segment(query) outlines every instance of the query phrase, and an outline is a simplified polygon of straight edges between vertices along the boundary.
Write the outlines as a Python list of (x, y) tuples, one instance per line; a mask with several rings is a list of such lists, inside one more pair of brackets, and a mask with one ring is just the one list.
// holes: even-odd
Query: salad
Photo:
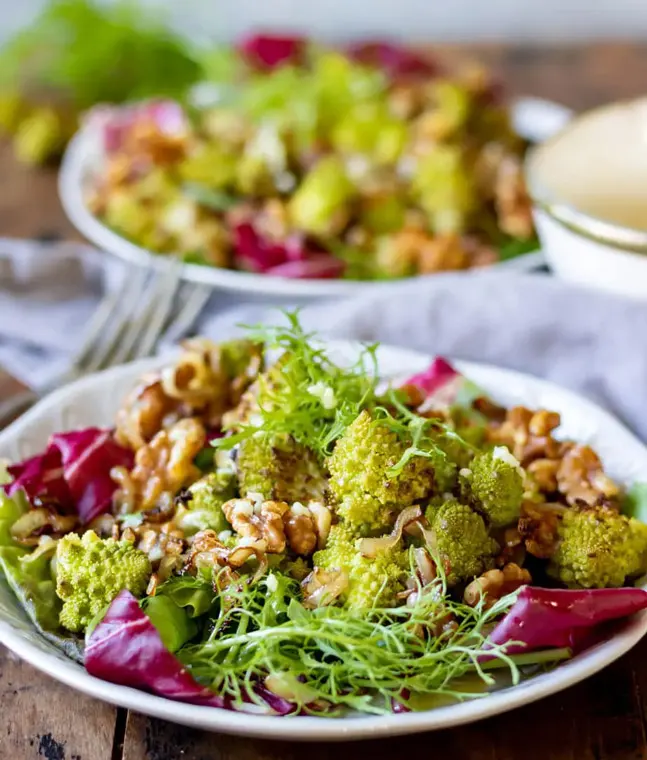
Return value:
[(327, 49), (301, 39), (260, 36), (245, 40), (239, 47), (210, 53), (204, 62), (205, 82), (196, 89), (196, 102), (188, 107), (172, 101), (152, 101), (119, 108), (100, 108), (88, 117), (100, 136), (103, 157), (88, 179), (86, 201), (90, 211), (116, 232), (152, 252), (181, 256), (186, 262), (291, 278), (389, 279), (488, 265), (537, 248), (530, 205), (522, 174), (523, 142), (512, 131), (509, 112), (489, 74), (478, 68), (446, 73), (436, 62), (385, 43), (358, 45), (344, 51)]
[(366, 346), (353, 365), (338, 365), (315, 336), (304, 333), (295, 314), (288, 314), (286, 327), (252, 327), (245, 339), (217, 344), (199, 337), (186, 341), (177, 359), (142, 379), (121, 404), (113, 429), (92, 428), (54, 434), (44, 452), (8, 467), (0, 509), (0, 569), (37, 629), (95, 676), (185, 702), (268, 715), (342, 715), (350, 711), (379, 714), (429, 708), (439, 700), (469, 700), (553, 666), (614, 632), (609, 622), (647, 608), (647, 592), (631, 584), (647, 570), (647, 525), (637, 517), (646, 506), (647, 487), (638, 483), (627, 493), (607, 475), (591, 447), (557, 437), (559, 415), (546, 409), (503, 408), (441, 358), (404, 383), (378, 379), (374, 346)]

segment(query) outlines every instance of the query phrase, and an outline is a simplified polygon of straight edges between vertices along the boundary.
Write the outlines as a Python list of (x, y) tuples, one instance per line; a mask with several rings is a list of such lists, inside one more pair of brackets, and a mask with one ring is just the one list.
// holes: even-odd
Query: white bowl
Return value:
[(647, 158), (647, 98), (596, 109), (575, 119), (554, 137), (531, 151), (526, 162), (526, 179), (534, 205), (535, 224), (548, 262), (557, 275), (570, 281), (641, 299), (647, 299)]
[[(629, 650), (647, 631), (647, 611), (633, 617), (610, 639), (582, 653), (550, 673), (546, 673), (472, 701), (422, 712), (381, 716), (351, 716), (344, 718), (289, 717), (285, 718), (252, 715), (180, 703), (91, 677), (81, 666), (66, 657), (33, 629), (4, 581), (0, 579), (0, 642), (31, 664), (60, 681), (93, 697), (156, 717), (207, 730), (252, 736), (303, 741), (331, 741), (369, 738), (412, 733), (460, 725), (501, 713), (561, 690), (597, 672)], [(483, 365), (457, 362), (457, 367), (502, 403), (553, 409), (562, 414), (563, 435), (594, 445), (611, 476), (626, 484), (645, 477), (647, 470), (647, 449), (613, 417), (591, 403), (553, 384), (514, 372)], [(143, 373), (164, 363), (157, 359), (119, 367), (78, 381), (50, 395), (0, 435), (0, 456), (15, 460), (43, 449), (51, 432), (89, 425), (111, 425), (120, 399)], [(420, 353), (382, 346), (377, 355), (382, 376), (402, 376), (425, 369), (430, 359)], [(335, 343), (330, 346), (336, 359), (343, 361), (356, 357), (357, 345)]]
[[(74, 226), (94, 245), (133, 264), (148, 266), (165, 260), (114, 232), (88, 210), (85, 200), (85, 190), (91, 177), (99, 171), (102, 163), (99, 135), (91, 125), (83, 126), (69, 144), (63, 158), (59, 174), (59, 195), (64, 211)], [(206, 284), (215, 289), (235, 292), (262, 299), (282, 300), (348, 296), (391, 286), (394, 281), (372, 282), (330, 279), (296, 280), (186, 263), (181, 274), (185, 280)], [(517, 131), (526, 139), (537, 141), (552, 134), (568, 120), (570, 112), (563, 107), (541, 99), (525, 98), (517, 101), (513, 106), (513, 122)], [(543, 254), (537, 250), (494, 265), (496, 268), (519, 271), (530, 271), (544, 264)], [(423, 278), (435, 276), (426, 274)]]

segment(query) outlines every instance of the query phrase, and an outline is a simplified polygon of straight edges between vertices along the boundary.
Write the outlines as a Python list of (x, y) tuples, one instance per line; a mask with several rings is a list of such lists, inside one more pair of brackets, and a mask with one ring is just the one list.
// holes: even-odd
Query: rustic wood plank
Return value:
[(15, 159), (10, 144), (0, 140), (0, 235), (6, 237), (81, 239), (64, 215), (58, 199), (57, 186), (57, 171), (55, 167), (41, 167), (35, 168), (23, 166)]
[(64, 686), (19, 660), (4, 648), (0, 646), (0, 713), (2, 717), (0, 731), (0, 757), (4, 760), (34, 760), (45, 758), (49, 760), (113, 760), (112, 752), (116, 710), (112, 707), (87, 697)]

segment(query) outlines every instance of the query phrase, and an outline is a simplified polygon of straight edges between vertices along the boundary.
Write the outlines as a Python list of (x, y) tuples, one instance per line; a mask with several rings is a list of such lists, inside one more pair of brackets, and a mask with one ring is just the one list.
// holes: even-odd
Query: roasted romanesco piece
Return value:
[(595, 507), (571, 508), (564, 513), (558, 532), (559, 543), (548, 567), (548, 572), (569, 587), (600, 588), (621, 586), (627, 578), (634, 577), (647, 570), (647, 525), (620, 514), (610, 507), (599, 506)]
[(82, 632), (97, 614), (108, 605), (121, 590), (127, 589), (138, 597), (144, 593), (152, 571), (148, 556), (128, 542), (111, 539), (100, 539), (94, 531), (88, 531), (82, 537), (72, 532), (58, 541), (56, 556), (57, 595), (63, 602), (59, 620), (63, 627), (74, 632)]
[(478, 511), (482, 513), (493, 527), (504, 527), (513, 523), (519, 518), (524, 489), (523, 472), (519, 463), (506, 447), (500, 446), (488, 452), (477, 455), (465, 470), (461, 471), (461, 483), (465, 496)]
[(463, 581), (468, 581), (493, 567), (495, 557), (499, 550), (497, 542), (489, 536), (487, 527), (483, 518), (469, 507), (454, 500), (449, 500), (438, 506), (433, 504), (427, 509), (426, 516), (436, 536), (438, 552), (445, 568), (448, 586), (453, 586)]
[(240, 495), (244, 497), (251, 493), (260, 494), (265, 500), (272, 499), (292, 503), (297, 502), (322, 501), (326, 490), (326, 483), (324, 475), (314, 455), (306, 448), (287, 436), (270, 436), (258, 434), (243, 441), (240, 445), (237, 460), (237, 465)]
[(328, 570), (336, 569), (344, 571), (348, 577), (348, 585), (341, 598), (345, 606), (354, 609), (364, 609), (374, 607), (386, 607), (395, 605), (397, 601), (396, 594), (403, 589), (409, 564), (408, 552), (399, 546), (379, 552), (375, 557), (369, 558), (362, 555), (358, 547), (357, 533), (347, 524), (340, 523), (332, 527), (325, 548), (314, 555), (313, 562), (315, 566)]
[(218, 533), (222, 531), (231, 529), (222, 510), (222, 505), (236, 495), (236, 484), (235, 471), (233, 467), (220, 469), (203, 477), (191, 486), (186, 493), (186, 497), (176, 511), (174, 522), (178, 528), (182, 529), (186, 536), (190, 536), (199, 531), (211, 529)]
[(431, 495), (436, 485), (435, 459), (418, 456), (412, 457), (397, 474), (389, 475), (389, 469), (398, 464), (409, 444), (384, 424), (376, 423), (369, 412), (364, 410), (348, 427), (338, 441), (327, 463), (330, 473), (330, 488), (338, 504), (336, 508), (337, 513), (354, 527), (366, 532), (375, 532), (387, 527), (393, 515), (408, 506)]

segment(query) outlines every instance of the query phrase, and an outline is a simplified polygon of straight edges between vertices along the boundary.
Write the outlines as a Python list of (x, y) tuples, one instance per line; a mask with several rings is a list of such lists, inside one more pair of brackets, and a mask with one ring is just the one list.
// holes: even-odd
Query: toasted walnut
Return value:
[(263, 542), (264, 551), (271, 553), (282, 553), (288, 547), (297, 554), (309, 555), (318, 547), (324, 547), (330, 529), (332, 518), (330, 510), (319, 502), (312, 502), (307, 507), (297, 502), (290, 507), (285, 501), (256, 501), (249, 497), (244, 499), (233, 499), (223, 504), (223, 512), (237, 534), (252, 542)]
[(527, 239), (533, 236), (532, 205), (527, 192), (520, 160), (515, 156), (509, 154), (499, 163), (495, 181), (495, 202), (500, 228), (512, 237)]
[(317, 548), (322, 549), (325, 547), (332, 524), (332, 514), (330, 509), (320, 502), (312, 501), (308, 503), (307, 507), (314, 522), (314, 526), (317, 537)]
[(317, 545), (317, 535), (313, 518), (309, 511), (300, 504), (294, 504), (284, 518), (285, 533), (290, 547), (295, 553), (302, 555), (308, 555), (312, 553)]
[(574, 445), (567, 450), (562, 459), (556, 474), (557, 486), (560, 492), (565, 495), (567, 503), (573, 505), (582, 500), (591, 506), (603, 499), (612, 499), (618, 495), (619, 491), (617, 486), (604, 472), (602, 464), (598, 456), (589, 446), (579, 445)]
[(223, 505), (223, 512), (235, 531), (240, 536), (256, 541), (262, 540), (266, 551), (270, 553), (282, 553), (286, 546), (286, 539), (283, 518), (290, 508), (286, 502), (272, 501), (254, 501), (250, 498), (230, 500)]
[(425, 242), (420, 248), (418, 260), (418, 268), (421, 274), (426, 274), (442, 271), (459, 270), (467, 268), (469, 264), (467, 252), (462, 240), (458, 235), (449, 234), (438, 236)]
[(139, 531), (135, 531), (140, 537), (137, 547), (148, 555), (151, 562), (155, 563), (162, 560), (164, 556), (179, 556), (185, 550), (185, 543), (183, 531), (177, 528), (171, 523), (166, 523), (160, 526), (152, 524), (142, 526)]
[(477, 605), (483, 596), (485, 600), (485, 608), (489, 609), (499, 599), (514, 591), (523, 585), (530, 583), (532, 579), (529, 571), (513, 563), (508, 563), (501, 569), (490, 570), (474, 580), (466, 587), (464, 594), (464, 602), (473, 607)]
[(119, 486), (113, 498), (116, 505), (123, 512), (142, 511), (171, 504), (175, 495), (180, 489), (193, 483), (200, 477), (201, 473), (193, 463), (194, 458), (206, 443), (206, 430), (199, 420), (189, 418), (178, 421), (167, 430), (161, 430), (151, 441), (136, 452), (134, 468), (129, 472), (121, 467), (112, 468), (111, 476)]
[(184, 156), (186, 149), (186, 136), (183, 132), (178, 134), (165, 131), (151, 118), (141, 118), (136, 121), (126, 135), (125, 140), (124, 150), (134, 156), (149, 158), (156, 165), (173, 164)]
[(462, 241), (465, 252), (468, 258), (468, 267), (480, 267), (489, 266), (500, 261), (500, 256), (495, 248), (474, 237), (463, 237)]
[(507, 412), (506, 408), (495, 403), (487, 397), (483, 396), (476, 398), (472, 403), (472, 408), (484, 416), (488, 420), (494, 423), (501, 423), (505, 420)]
[(560, 516), (567, 507), (557, 504), (539, 504), (527, 501), (522, 504), (521, 516), (518, 522), (518, 530), (521, 537), (529, 554), (542, 559), (546, 559), (552, 556), (555, 550), (557, 541)]
[(179, 401), (168, 396), (164, 391), (159, 376), (148, 376), (127, 396), (116, 417), (116, 439), (120, 444), (136, 451), (147, 443), (161, 430), (178, 419), (178, 413)]
[(524, 562), (526, 554), (524, 540), (517, 526), (505, 528), (500, 543), (501, 547), (501, 551), (496, 560), (496, 566), (502, 567), (510, 562), (520, 565)]
[(545, 458), (541, 458), (529, 463), (527, 467), (527, 472), (541, 492), (546, 493), (551, 493), (557, 490), (557, 472), (560, 465), (559, 460), (553, 460)]
[(225, 566), (229, 551), (219, 539), (217, 534), (212, 530), (204, 530), (197, 533), (192, 537), (190, 550), (185, 559), (184, 571), (191, 573), (202, 567), (220, 567)]
[(524, 407), (517, 406), (508, 410), (505, 419), (502, 423), (493, 422), (489, 428), (487, 436), (490, 442), (507, 446), (525, 468), (534, 460), (542, 458), (554, 459), (558, 457), (564, 445), (552, 437), (552, 431), (561, 423), (558, 413), (541, 410), (534, 412)]

